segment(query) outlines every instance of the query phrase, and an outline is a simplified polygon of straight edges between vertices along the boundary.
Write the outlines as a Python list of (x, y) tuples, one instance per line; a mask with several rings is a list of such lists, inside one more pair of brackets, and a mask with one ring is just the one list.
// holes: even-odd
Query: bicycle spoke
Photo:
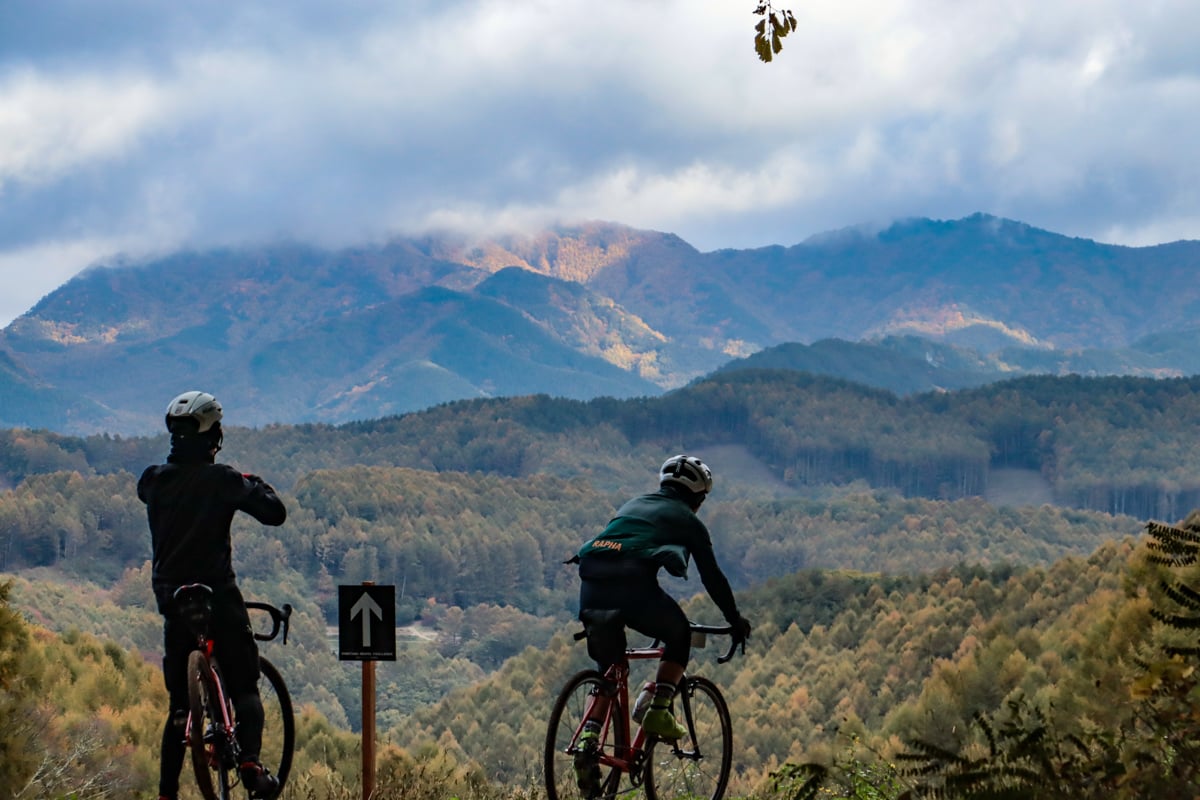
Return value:
[[(211, 592), (206, 586), (194, 585), (184, 598), (190, 610), (185, 616), (198, 638), (198, 646), (188, 655), (186, 676), (189, 708), (185, 738), (199, 790), (205, 800), (231, 800), (240, 784), (239, 766), (246, 757), (256, 757), (276, 776), (281, 790), (290, 772), (295, 742), (295, 724), (291, 699), (280, 673), (269, 661), (260, 657), (258, 688), (263, 717), (262, 737), (260, 743), (244, 739), (256, 729), (253, 719), (244, 720), (245, 728), (240, 727), (231, 697), (226, 692), (221, 669), (216, 658), (211, 655), (213, 648), (208, 636), (210, 605), (206, 602)], [(262, 641), (272, 639), (282, 628), (285, 642), (291, 607), (286, 604), (282, 610), (261, 602), (246, 606), (270, 611), (275, 624), (270, 633), (254, 636)], [(242, 708), (249, 715), (252, 709), (247, 705)]]
[(652, 746), (646, 772), (646, 789), (649, 800), (721, 800), (728, 782), (732, 753), (732, 728), (728, 710), (724, 700), (716, 686), (704, 678), (687, 678), (684, 693), (675, 699), (674, 714), (688, 727), (689, 734), (676, 743), (658, 741)]
[[(549, 800), (586, 800), (579, 788), (575, 771), (575, 750), (573, 743), (587, 709), (590, 696), (602, 683), (603, 679), (599, 672), (586, 671), (577, 674), (568, 682), (558, 697), (551, 713), (544, 751), (544, 779)], [(614, 768), (602, 767), (600, 780), (603, 791), (602, 797), (608, 798), (625, 793), (619, 790), (621, 772)], [(604, 754), (613, 755), (615, 747), (616, 733), (610, 730), (608, 740), (602, 743), (601, 750)]]
[(279, 780), (281, 787), (286, 783), (291, 767), (295, 736), (293, 710), (290, 696), (282, 677), (275, 666), (265, 658), (260, 657), (260, 679), (258, 684), (264, 712), (264, 725), (259, 759)]

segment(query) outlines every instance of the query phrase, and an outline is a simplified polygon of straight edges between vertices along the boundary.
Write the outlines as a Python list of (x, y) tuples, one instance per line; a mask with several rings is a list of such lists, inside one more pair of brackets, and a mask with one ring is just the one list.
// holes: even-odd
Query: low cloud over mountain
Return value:
[[(155, 431), (168, 398), (182, 390), (205, 387), (226, 402), (231, 424), (319, 421), (332, 423), (395, 414), (461, 398), (541, 393), (574, 398), (643, 396), (669, 390), (732, 362), (824, 371), (903, 392), (967, 384), (1028, 372), (1100, 372), (1161, 375), (1194, 373), (1200, 241), (1134, 249), (1069, 238), (1004, 219), (979, 215), (956, 221), (908, 220), (880, 230), (851, 229), (823, 234), (799, 245), (702, 253), (674, 235), (598, 223), (525, 237), (427, 237), (337, 251), (286, 245), (177, 254), (146, 263), (97, 265), (59, 288), (0, 333), (0, 425), (50, 428), (70, 433)], [(857, 347), (830, 347), (831, 338)], [(904, 357), (921, 369), (903, 370)]]

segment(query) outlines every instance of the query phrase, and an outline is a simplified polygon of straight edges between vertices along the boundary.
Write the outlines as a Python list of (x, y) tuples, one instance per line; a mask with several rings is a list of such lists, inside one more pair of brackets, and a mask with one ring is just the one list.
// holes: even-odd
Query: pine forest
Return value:
[[(284, 798), (359, 798), (363, 709), (358, 664), (337, 660), (338, 586), (369, 581), (396, 587), (399, 657), (377, 669), (378, 798), (542, 799), (541, 754), (551, 703), (568, 676), (591, 665), (577, 632), (578, 577), (567, 561), (629, 495), (654, 489), (658, 464), (678, 451), (700, 456), (713, 467), (717, 487), (700, 513), (753, 632), (744, 653), (721, 665), (721, 642), (695, 652), (690, 669), (719, 684), (730, 706), (735, 744), (729, 799), (1193, 797), (1200, 789), (1200, 566), (1200, 379), (1031, 377), (971, 389), (906, 396), (790, 370), (721, 372), (657, 398), (579, 401), (537, 396), (455, 402), (400, 416), (343, 424), (227, 428), (221, 460), (267, 478), (288, 505), (287, 524), (273, 529), (239, 517), (234, 528), (235, 566), (246, 597), (295, 607), (290, 641), (262, 646), (287, 680), (297, 707), (297, 757)], [(160, 669), (161, 624), (150, 589), (149, 535), (134, 485), (142, 469), (167, 455), (164, 435), (70, 437), (39, 430), (0, 429), (0, 720), (0, 795), (15, 798), (109, 798), (153, 796), (166, 700)], [(663, 581), (695, 621), (722, 622), (694, 574)]]

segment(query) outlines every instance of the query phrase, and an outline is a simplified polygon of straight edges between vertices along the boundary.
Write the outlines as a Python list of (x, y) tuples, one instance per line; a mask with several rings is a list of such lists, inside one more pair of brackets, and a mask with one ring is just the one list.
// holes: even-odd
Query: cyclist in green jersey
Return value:
[[(577, 553), (581, 581), (580, 616), (587, 626), (593, 611), (617, 611), (622, 625), (663, 642), (664, 654), (658, 666), (653, 702), (640, 723), (649, 734), (674, 741), (687, 733), (670, 712), (672, 699), (690, 658), (691, 636), (687, 617), (677, 602), (658, 585), (659, 569), (686, 579), (689, 560), (694, 562), (706, 590), (734, 630), (734, 641), (743, 642), (750, 636), (751, 624), (741, 615), (727, 579), (716, 560), (709, 531), (696, 513), (713, 487), (711, 470), (698, 457), (677, 455), (667, 459), (659, 470), (659, 490), (633, 498), (621, 506), (602, 532), (586, 543)], [(623, 628), (619, 640), (593, 633), (589, 624), (588, 651), (602, 673), (620, 658), (625, 648)], [(600, 704), (593, 713), (600, 716), (605, 709)]]

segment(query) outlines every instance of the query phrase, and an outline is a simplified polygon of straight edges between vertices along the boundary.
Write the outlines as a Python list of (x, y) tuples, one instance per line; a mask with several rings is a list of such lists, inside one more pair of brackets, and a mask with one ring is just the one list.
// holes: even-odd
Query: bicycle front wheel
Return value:
[[(578, 785), (575, 770), (575, 739), (582, 725), (590, 698), (601, 690), (605, 683), (603, 676), (596, 670), (585, 670), (574, 675), (564, 686), (552, 707), (544, 747), (544, 779), (548, 800), (586, 800)], [(612, 797), (620, 780), (621, 772), (613, 767), (601, 767), (602, 797)], [(614, 752), (616, 737), (611, 729), (609, 740), (601, 743), (601, 752), (610, 755)]]
[(264, 723), (260, 757), (261, 762), (276, 776), (282, 790), (290, 772), (295, 742), (295, 726), (292, 702), (288, 690), (278, 669), (265, 658), (260, 656), (260, 677), (258, 685), (264, 713)]
[(732, 760), (732, 728), (730, 715), (725, 701), (716, 685), (703, 677), (687, 677), (676, 697), (674, 707), (675, 716), (688, 729), (688, 735), (676, 742), (656, 741), (651, 745), (646, 772), (646, 794), (650, 800), (721, 800), (727, 787)]
[(189, 654), (187, 678), (190, 714), (187, 742), (198, 787), (205, 800), (219, 800), (226, 795), (226, 780), (221, 781), (221, 797), (217, 794), (213, 781), (214, 771), (219, 771), (219, 756), (215, 749), (217, 740), (216, 732), (220, 726), (219, 697), (216, 674), (207, 656), (198, 649)]

